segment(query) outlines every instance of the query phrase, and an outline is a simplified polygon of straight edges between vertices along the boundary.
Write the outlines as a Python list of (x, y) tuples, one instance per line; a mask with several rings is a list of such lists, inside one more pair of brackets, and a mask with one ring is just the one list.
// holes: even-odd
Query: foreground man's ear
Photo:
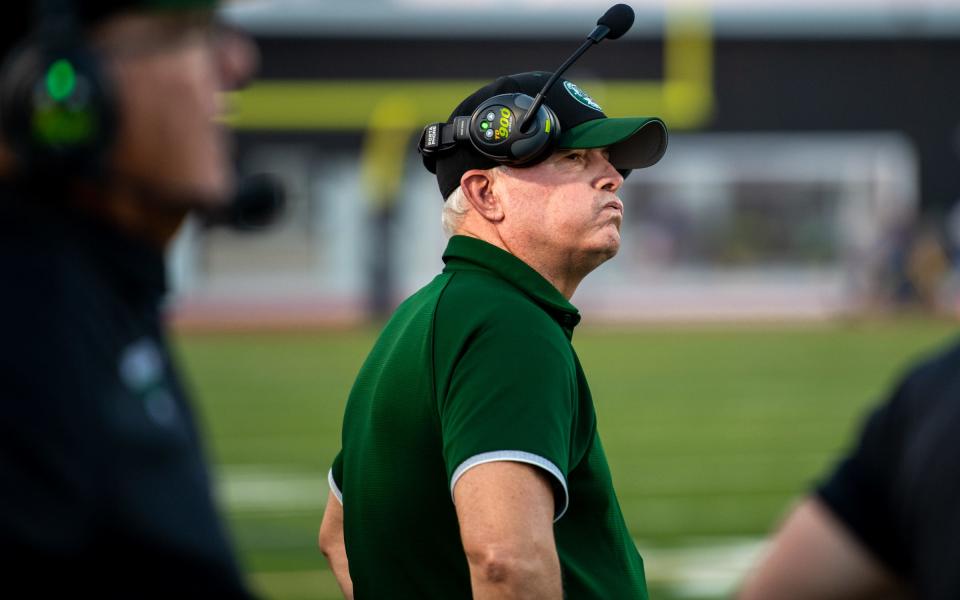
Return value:
[(466, 171), (461, 179), (461, 189), (475, 211), (490, 222), (499, 222), (503, 220), (504, 216), (502, 205), (493, 188), (495, 177), (492, 170), (475, 170)]

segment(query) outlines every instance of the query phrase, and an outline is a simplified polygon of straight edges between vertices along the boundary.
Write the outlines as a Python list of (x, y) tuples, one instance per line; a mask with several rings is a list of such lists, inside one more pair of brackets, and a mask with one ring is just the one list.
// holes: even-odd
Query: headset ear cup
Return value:
[(529, 137), (525, 137), (515, 142), (511, 146), (512, 161), (510, 166), (532, 166), (549, 157), (555, 149), (560, 135), (560, 124), (555, 112), (543, 103), (539, 109), (536, 118), (536, 123)]
[(495, 96), (480, 104), (470, 117), (469, 132), (470, 140), (477, 151), (501, 164), (512, 166), (530, 166), (542, 160), (551, 154), (559, 137), (560, 125), (555, 113), (545, 105), (541, 105), (535, 121), (526, 133), (519, 131), (519, 120), (525, 112), (533, 103), (533, 98), (525, 94), (515, 93)]
[(32, 42), (11, 53), (0, 74), (0, 124), (4, 141), (11, 147), (18, 161), (20, 171), (32, 175), (55, 173), (59, 175), (89, 173), (98, 169), (115, 136), (116, 116), (113, 92), (104, 78), (98, 58), (82, 44)]
[(473, 111), (469, 123), (469, 139), (476, 150), (483, 155), (498, 162), (509, 160), (509, 147), (507, 142), (513, 133), (512, 128), (515, 121), (516, 107), (516, 97), (521, 94), (502, 94), (491, 98), (483, 102)]

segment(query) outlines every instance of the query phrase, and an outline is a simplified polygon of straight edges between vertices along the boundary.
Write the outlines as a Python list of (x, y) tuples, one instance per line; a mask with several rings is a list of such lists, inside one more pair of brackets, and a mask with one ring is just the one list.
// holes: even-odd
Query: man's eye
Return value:
[(575, 160), (573, 161), (579, 160), (583, 158), (583, 155), (580, 153), (572, 153), (565, 156), (566, 161), (567, 160)]

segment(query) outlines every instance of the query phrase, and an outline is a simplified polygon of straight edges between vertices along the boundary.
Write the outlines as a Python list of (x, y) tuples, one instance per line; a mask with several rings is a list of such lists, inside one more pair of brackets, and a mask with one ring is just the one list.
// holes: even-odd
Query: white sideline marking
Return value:
[(766, 546), (765, 542), (758, 538), (699, 538), (681, 541), (681, 545), (667, 548), (645, 547), (642, 542), (637, 545), (643, 558), (648, 582), (666, 586), (675, 596), (687, 598), (729, 598), (736, 590), (750, 568), (756, 563)]
[(228, 465), (219, 468), (216, 483), (216, 493), (221, 503), (228, 511), (243, 512), (322, 512), (325, 506), (327, 495), (327, 484), (323, 474), (291, 467), (250, 465)]

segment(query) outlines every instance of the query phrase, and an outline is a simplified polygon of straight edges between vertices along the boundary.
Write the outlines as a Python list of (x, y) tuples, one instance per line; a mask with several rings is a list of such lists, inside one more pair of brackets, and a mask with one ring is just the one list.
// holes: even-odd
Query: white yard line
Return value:
[(229, 512), (282, 512), (286, 513), (309, 512), (322, 513), (327, 497), (327, 487), (325, 474), (301, 469), (270, 466), (244, 465), (221, 467), (218, 472), (216, 491), (221, 503)]
[(643, 557), (648, 581), (668, 588), (676, 596), (686, 598), (706, 598), (731, 597), (751, 566), (755, 564), (765, 547), (765, 543), (761, 538), (740, 538), (713, 538), (681, 540), (677, 546), (668, 548), (649, 547), (638, 541), (638, 547)]

